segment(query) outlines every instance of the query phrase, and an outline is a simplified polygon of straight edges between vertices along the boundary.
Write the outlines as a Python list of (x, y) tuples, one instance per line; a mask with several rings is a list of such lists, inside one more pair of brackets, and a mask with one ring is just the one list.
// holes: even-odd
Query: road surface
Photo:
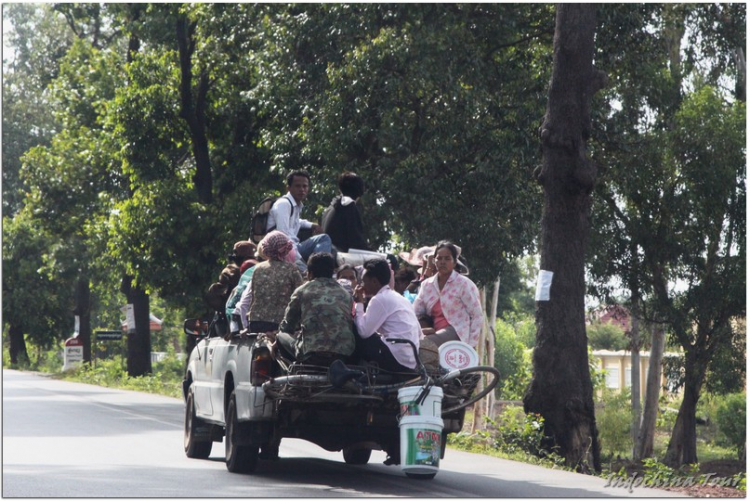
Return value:
[(341, 453), (328, 452), (308, 442), (286, 439), (282, 441), (279, 461), (262, 461), (253, 475), (230, 474), (225, 468), (223, 443), (215, 443), (209, 460), (187, 459), (183, 451), (183, 403), (180, 399), (55, 380), (39, 375), (3, 369), (2, 444), (3, 472), (2, 497), (261, 497), (266, 498), (289, 497), (504, 497), (652, 497), (671, 494), (660, 490), (641, 488), (633, 490), (605, 487), (607, 480), (448, 449), (434, 480), (417, 480), (406, 478), (398, 466), (384, 466), (385, 453), (374, 452), (369, 465), (351, 466), (344, 463)]

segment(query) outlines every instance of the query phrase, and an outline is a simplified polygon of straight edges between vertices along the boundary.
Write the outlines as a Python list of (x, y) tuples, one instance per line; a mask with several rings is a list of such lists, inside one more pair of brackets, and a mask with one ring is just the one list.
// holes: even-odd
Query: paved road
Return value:
[(312, 444), (297, 440), (282, 440), (279, 462), (261, 462), (254, 475), (238, 475), (227, 472), (224, 465), (223, 444), (215, 444), (209, 460), (192, 460), (185, 457), (182, 448), (183, 402), (177, 399), (55, 380), (32, 374), (3, 369), (2, 497), (354, 497), (565, 497), (656, 496), (668, 493), (651, 489), (635, 489), (631, 494), (625, 489), (605, 488), (606, 480), (533, 466), (449, 449), (436, 478), (429, 481), (408, 479), (397, 466), (382, 466), (385, 454), (376, 452), (367, 466), (351, 466), (344, 463), (340, 453), (330, 453)]

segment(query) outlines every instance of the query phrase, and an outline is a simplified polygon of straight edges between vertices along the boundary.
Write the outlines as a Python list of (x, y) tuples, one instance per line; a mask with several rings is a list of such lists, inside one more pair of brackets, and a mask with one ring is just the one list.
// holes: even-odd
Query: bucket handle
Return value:
[[(428, 395), (433, 384), (430, 378), (427, 383), (423, 386), (421, 391), (413, 402), (420, 406), (423, 405)], [(401, 412), (398, 417), (399, 421), (405, 415)]]

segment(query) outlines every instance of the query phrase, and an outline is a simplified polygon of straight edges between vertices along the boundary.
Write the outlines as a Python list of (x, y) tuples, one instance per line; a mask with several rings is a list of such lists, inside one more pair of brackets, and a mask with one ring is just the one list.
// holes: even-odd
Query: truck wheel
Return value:
[(207, 426), (201, 419), (196, 417), (193, 391), (191, 386), (188, 391), (185, 410), (184, 437), (184, 450), (188, 458), (205, 459), (209, 457), (213, 444), (211, 440), (201, 439), (197, 438), (197, 428)]
[(364, 448), (357, 448), (345, 447), (343, 450), (343, 454), (344, 460), (347, 464), (354, 465), (363, 465), (368, 463), (371, 455), (372, 450)]
[(232, 392), (227, 409), (225, 445), (225, 458), (227, 470), (233, 473), (251, 473), (256, 469), (258, 461), (259, 449), (259, 445), (237, 445), (235, 438), (236, 431), (238, 423), (237, 420), (236, 399), (234, 391)]

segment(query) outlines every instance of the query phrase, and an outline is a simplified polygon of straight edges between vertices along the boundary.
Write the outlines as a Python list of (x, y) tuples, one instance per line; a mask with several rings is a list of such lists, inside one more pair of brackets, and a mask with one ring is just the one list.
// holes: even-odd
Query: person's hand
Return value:
[(318, 235), (323, 233), (323, 227), (317, 224), (313, 224), (312, 227), (312, 234), (314, 235)]
[(354, 290), (354, 300), (359, 303), (363, 302), (365, 297), (365, 293), (364, 286), (360, 284)]

